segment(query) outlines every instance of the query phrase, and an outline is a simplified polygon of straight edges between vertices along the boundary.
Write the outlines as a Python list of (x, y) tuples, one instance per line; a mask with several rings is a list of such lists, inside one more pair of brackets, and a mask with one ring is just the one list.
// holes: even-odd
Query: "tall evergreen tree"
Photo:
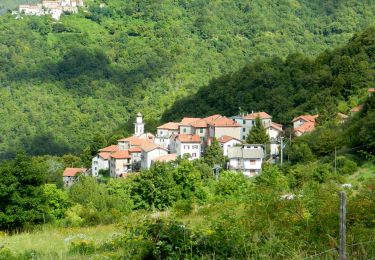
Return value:
[(252, 144), (264, 144), (269, 143), (270, 140), (265, 128), (264, 127), (259, 117), (257, 117), (255, 123), (255, 124), (249, 132), (249, 133), (246, 139), (246, 142)]
[(225, 159), (223, 153), (223, 151), (218, 142), (216, 138), (214, 138), (211, 145), (206, 149), (204, 156), (204, 161), (209, 165), (212, 167), (216, 164), (222, 165), (225, 163)]

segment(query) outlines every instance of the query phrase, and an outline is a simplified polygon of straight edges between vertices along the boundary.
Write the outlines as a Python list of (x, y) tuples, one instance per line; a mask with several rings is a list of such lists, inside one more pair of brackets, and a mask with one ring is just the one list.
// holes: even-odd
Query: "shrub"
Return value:
[(95, 245), (93, 241), (91, 240), (79, 240), (75, 241), (72, 241), (70, 245), (69, 251), (71, 254), (75, 254), (88, 255), (93, 254), (95, 251)]

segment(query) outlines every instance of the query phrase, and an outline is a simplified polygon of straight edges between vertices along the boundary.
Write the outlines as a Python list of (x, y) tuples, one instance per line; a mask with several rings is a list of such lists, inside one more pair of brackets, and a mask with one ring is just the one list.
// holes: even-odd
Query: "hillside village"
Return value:
[(47, 15), (51, 15), (52, 19), (59, 20), (61, 15), (64, 13), (78, 13), (78, 8), (84, 6), (83, 0), (43, 0), (42, 3), (34, 5), (25, 4), (19, 5), (18, 11), (14, 11), (13, 14), (19, 18), (21, 14), (30, 15), (40, 16)]
[[(206, 148), (211, 145), (214, 139), (220, 144), (224, 156), (228, 157), (227, 169), (240, 172), (249, 177), (254, 177), (261, 173), (263, 162), (268, 159), (269, 163), (275, 162), (272, 158), (282, 157), (283, 125), (273, 122), (272, 116), (262, 111), (243, 114), (230, 117), (230, 118), (217, 114), (202, 118), (185, 117), (179, 122), (169, 122), (157, 127), (156, 135), (144, 132), (145, 126), (142, 113), (137, 113), (134, 125), (134, 136), (119, 139), (117, 145), (112, 145), (99, 149), (97, 155), (92, 158), (92, 164), (90, 169), (82, 168), (66, 168), (63, 174), (63, 181), (65, 186), (71, 186), (80, 174), (90, 175), (94, 177), (99, 177), (101, 171), (109, 171), (110, 178), (121, 178), (144, 169), (149, 169), (155, 162), (169, 162), (183, 157), (192, 160), (201, 158), (204, 154)], [(297, 137), (315, 130), (319, 114), (314, 115), (301, 115), (292, 119), (293, 134)], [(256, 123), (257, 118), (265, 129), (270, 141), (268, 144), (250, 144), (246, 143), (247, 136)], [(337, 117), (338, 123), (343, 123), (350, 117), (338, 112)], [(350, 110), (350, 116), (362, 110), (363, 105), (359, 105)], [(368, 88), (369, 97), (375, 93), (375, 88)]]
[[(228, 158), (227, 169), (238, 171), (249, 177), (256, 176), (261, 172), (263, 161), (267, 158), (276, 158), (280, 151), (280, 142), (283, 132), (283, 125), (271, 121), (273, 117), (265, 112), (253, 112), (234, 116), (230, 118), (217, 114), (202, 118), (195, 118), (185, 117), (179, 122), (169, 122), (157, 127), (156, 135), (144, 132), (145, 126), (142, 114), (138, 112), (134, 126), (134, 136), (119, 139), (117, 144), (99, 149), (98, 153), (92, 160), (91, 169), (81, 168), (68, 168), (63, 172), (64, 184), (68, 186), (72, 185), (77, 175), (83, 173), (98, 177), (101, 170), (108, 171), (111, 178), (125, 177), (142, 169), (149, 169), (155, 162), (167, 162), (175, 160), (180, 157), (186, 157), (190, 160), (200, 159), (209, 145), (216, 139), (223, 150), (223, 154)], [(247, 144), (245, 140), (249, 132), (255, 124), (258, 117), (270, 139), (269, 152), (265, 148), (265, 144)], [(314, 130), (318, 115), (302, 115), (293, 119), (294, 133), (298, 136)]]

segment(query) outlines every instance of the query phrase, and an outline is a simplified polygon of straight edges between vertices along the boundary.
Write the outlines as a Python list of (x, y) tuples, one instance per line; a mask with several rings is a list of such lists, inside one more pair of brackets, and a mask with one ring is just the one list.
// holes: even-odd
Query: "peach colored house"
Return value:
[(293, 126), (293, 130), (296, 136), (300, 136), (303, 134), (311, 132), (315, 129), (316, 123), (316, 119), (319, 115), (315, 114), (317, 115), (302, 115), (297, 117), (292, 120)]

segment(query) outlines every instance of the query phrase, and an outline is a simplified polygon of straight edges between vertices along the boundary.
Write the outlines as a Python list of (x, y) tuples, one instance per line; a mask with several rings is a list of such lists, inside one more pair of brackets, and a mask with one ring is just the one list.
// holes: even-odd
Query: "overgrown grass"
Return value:
[(355, 186), (357, 186), (361, 184), (364, 181), (374, 177), (375, 175), (375, 164), (371, 162), (367, 162), (360, 167), (358, 169), (355, 173), (347, 177), (346, 182), (351, 184)]
[(23, 256), (27, 259), (34, 255), (38, 259), (77, 259), (77, 257), (69, 251), (73, 241), (78, 240), (82, 240), (93, 241), (96, 245), (110, 239), (120, 231), (118, 226), (114, 225), (109, 225), (105, 226), (99, 226), (79, 228), (58, 228), (50, 226), (45, 226), (37, 231), (20, 233), (20, 234), (1, 236), (0, 239), (0, 244), (9, 249), (13, 256)]

